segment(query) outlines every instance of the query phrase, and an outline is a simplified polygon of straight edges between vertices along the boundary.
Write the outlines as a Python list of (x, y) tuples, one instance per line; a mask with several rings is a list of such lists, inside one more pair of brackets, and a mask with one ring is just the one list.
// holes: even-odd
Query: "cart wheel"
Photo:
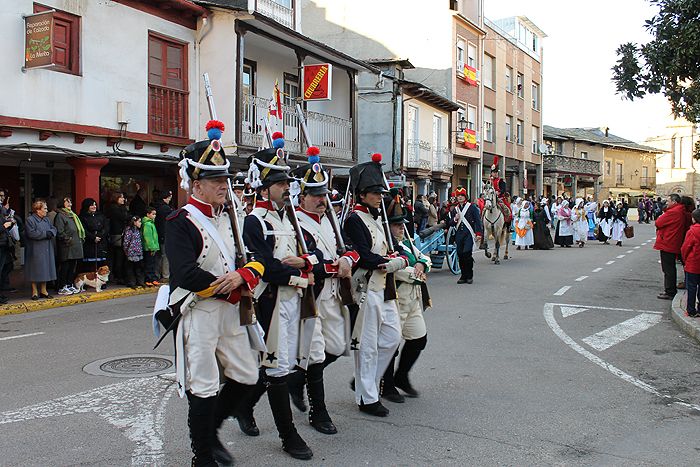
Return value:
[(455, 237), (456, 229), (453, 227), (449, 229), (447, 236), (446, 253), (449, 270), (455, 275), (461, 274), (461, 270), (459, 264), (459, 259), (457, 253), (457, 248), (455, 242)]

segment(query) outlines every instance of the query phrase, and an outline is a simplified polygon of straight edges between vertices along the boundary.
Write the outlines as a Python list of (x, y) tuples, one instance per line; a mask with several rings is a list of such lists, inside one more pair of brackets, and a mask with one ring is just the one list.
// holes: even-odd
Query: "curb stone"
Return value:
[(126, 287), (127, 288), (112, 289), (100, 292), (84, 293), (67, 296), (59, 296), (51, 299), (33, 300), (3, 305), (0, 305), (0, 316), (25, 313), (62, 307), (107, 300), (146, 294), (153, 294), (158, 291), (158, 287), (133, 289)]
[(700, 319), (687, 317), (683, 303), (685, 303), (686, 295), (687, 291), (683, 291), (679, 291), (675, 296), (672, 302), (671, 309), (671, 317), (685, 333), (700, 343)]

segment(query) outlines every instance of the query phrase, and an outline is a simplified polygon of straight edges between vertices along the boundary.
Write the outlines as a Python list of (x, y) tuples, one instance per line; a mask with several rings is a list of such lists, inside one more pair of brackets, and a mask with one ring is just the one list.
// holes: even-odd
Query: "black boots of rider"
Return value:
[(266, 376), (268, 384), (267, 389), (268, 399), (279, 435), (282, 440), (283, 448), (289, 455), (297, 459), (307, 460), (313, 457), (312, 451), (297, 432), (293, 422), (286, 376), (278, 377), (274, 377)]

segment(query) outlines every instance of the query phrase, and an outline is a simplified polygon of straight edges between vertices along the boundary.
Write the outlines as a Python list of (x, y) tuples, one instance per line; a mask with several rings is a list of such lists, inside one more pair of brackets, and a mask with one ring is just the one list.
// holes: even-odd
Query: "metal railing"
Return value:
[(616, 183), (616, 186), (624, 186), (624, 179), (623, 175), (616, 175), (615, 179)]
[(655, 189), (656, 185), (656, 181), (655, 177), (640, 177), (640, 188), (647, 189)]
[(294, 29), (294, 10), (282, 5), (274, 0), (256, 0), (256, 4), (255, 7), (256, 11), (291, 29)]
[[(304, 111), (311, 141), (321, 149), (321, 155), (344, 160), (352, 160), (353, 155), (352, 140), (352, 120), (310, 111)], [(241, 119), (242, 125), (242, 145), (252, 147), (262, 147), (267, 145), (264, 134), (264, 118), (268, 113), (270, 99), (244, 94)], [(282, 131), (285, 137), (285, 148), (292, 153), (301, 154), (304, 149), (301, 143), (301, 133), (295, 107), (282, 104), (283, 121), (279, 122), (275, 117), (271, 117), (270, 122), (272, 131)]]
[(149, 84), (148, 125), (149, 133), (154, 134), (167, 136), (188, 137), (188, 98), (189, 92), (180, 90), (173, 89), (154, 84)]
[(411, 140), (407, 142), (407, 150), (406, 167), (408, 168), (421, 169), (430, 171), (432, 166), (431, 157), (431, 150), (430, 143), (420, 140)]
[(435, 172), (444, 172), (451, 173), (453, 168), (452, 153), (445, 147), (440, 147), (438, 148), (434, 148), (432, 152), (433, 157), (432, 161), (433, 165), (432, 170)]

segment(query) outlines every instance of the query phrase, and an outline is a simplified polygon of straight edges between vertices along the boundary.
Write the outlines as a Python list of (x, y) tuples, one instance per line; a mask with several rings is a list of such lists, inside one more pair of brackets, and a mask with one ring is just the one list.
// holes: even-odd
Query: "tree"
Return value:
[[(692, 123), (700, 123), (700, 0), (649, 0), (652, 5), (658, 6), (660, 12), (645, 22), (645, 27), (654, 38), (646, 44), (641, 45), (631, 42), (623, 44), (617, 49), (618, 60), (612, 70), (617, 93), (631, 100), (650, 94), (661, 93), (666, 96), (671, 104), (673, 115), (678, 118), (683, 118)], [(700, 160), (700, 141), (696, 143), (694, 157)]]

